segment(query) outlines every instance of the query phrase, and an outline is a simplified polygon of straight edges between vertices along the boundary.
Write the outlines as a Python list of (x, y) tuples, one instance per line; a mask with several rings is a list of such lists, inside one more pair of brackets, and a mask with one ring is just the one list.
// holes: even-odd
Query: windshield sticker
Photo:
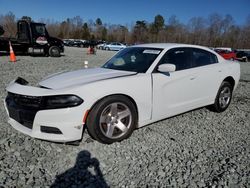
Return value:
[(185, 53), (184, 52), (184, 51), (176, 51), (175, 54)]
[(136, 61), (136, 57), (137, 56), (133, 55), (131, 57), (131, 62), (135, 62)]
[(158, 50), (144, 50), (143, 53), (152, 54), (158, 54), (162, 51)]

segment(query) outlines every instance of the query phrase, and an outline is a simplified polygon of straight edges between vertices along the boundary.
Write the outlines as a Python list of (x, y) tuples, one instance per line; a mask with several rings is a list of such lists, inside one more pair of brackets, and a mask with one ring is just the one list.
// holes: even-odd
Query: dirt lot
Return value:
[(7, 122), (7, 117), (3, 105), (6, 94), (5, 88), (9, 82), (19, 76), (28, 80), (31, 84), (35, 84), (42, 78), (52, 73), (67, 70), (76, 70), (84, 67), (84, 61), (89, 61), (89, 67), (99, 66), (116, 52), (97, 51), (97, 55), (86, 55), (86, 49), (76, 48), (66, 48), (65, 55), (59, 58), (17, 56), (17, 63), (9, 63), (9, 57), (0, 53), (0, 128), (0, 187), (119, 187), (224, 187), (250, 187), (250, 86), (250, 63), (241, 63), (241, 79), (229, 109), (220, 114), (214, 113), (205, 108), (198, 109), (175, 117), (164, 120), (136, 130), (129, 139), (110, 145), (104, 145), (92, 140), (86, 132), (79, 146), (66, 145), (53, 143), (31, 138), (13, 129)]

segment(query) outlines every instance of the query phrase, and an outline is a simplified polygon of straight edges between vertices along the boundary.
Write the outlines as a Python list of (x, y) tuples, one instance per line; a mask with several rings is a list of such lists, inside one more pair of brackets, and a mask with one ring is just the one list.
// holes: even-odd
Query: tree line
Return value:
[[(212, 47), (250, 48), (250, 16), (249, 14), (244, 25), (236, 25), (233, 18), (230, 14), (224, 15), (225, 16), (215, 13), (206, 18), (200, 17), (192, 17), (187, 24), (182, 24), (174, 14), (166, 20), (162, 15), (156, 15), (153, 22), (151, 23), (144, 20), (138, 20), (134, 23), (129, 25), (109, 24), (103, 23), (100, 17), (94, 21), (89, 19), (86, 23), (80, 16), (73, 17), (60, 22), (49, 19), (40, 19), (39, 22), (44, 22), (50, 35), (64, 39), (75, 39), (111, 41), (115, 41), (130, 44), (162, 42), (183, 43), (194, 44)], [(11, 12), (4, 15), (0, 15), (0, 24), (4, 27), (5, 31), (4, 35), (10, 37), (15, 36), (17, 28), (16, 27), (17, 17)]]

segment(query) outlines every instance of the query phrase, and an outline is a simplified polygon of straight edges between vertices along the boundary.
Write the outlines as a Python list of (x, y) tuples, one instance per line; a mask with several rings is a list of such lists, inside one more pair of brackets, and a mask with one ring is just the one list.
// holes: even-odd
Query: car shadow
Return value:
[(51, 188), (56, 188), (61, 187), (59, 188), (78, 187), (100, 187), (104, 188), (109, 187), (106, 182), (100, 169), (99, 165), (99, 161), (95, 158), (91, 158), (91, 155), (89, 151), (85, 150), (84, 150), (78, 153), (75, 165), (71, 168), (61, 174), (56, 176), (56, 178), (54, 182), (51, 186)]

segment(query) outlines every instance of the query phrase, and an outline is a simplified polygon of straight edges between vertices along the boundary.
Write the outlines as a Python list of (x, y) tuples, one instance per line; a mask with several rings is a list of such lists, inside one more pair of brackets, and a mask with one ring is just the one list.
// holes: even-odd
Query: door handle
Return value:
[(196, 79), (196, 77), (191, 77), (190, 80), (192, 80)]

